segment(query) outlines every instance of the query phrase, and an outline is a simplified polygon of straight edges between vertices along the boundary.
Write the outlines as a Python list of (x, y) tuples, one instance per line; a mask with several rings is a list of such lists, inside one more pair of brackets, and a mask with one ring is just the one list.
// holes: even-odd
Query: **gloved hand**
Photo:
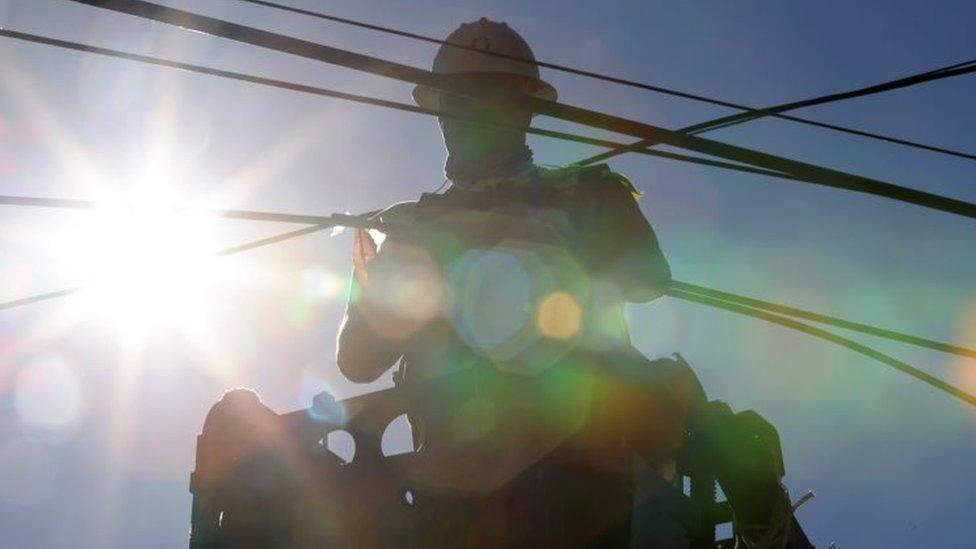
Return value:
[(692, 447), (705, 467), (714, 472), (731, 505), (738, 523), (757, 527), (769, 525), (789, 502), (780, 481), (784, 473), (779, 437), (774, 427), (752, 409), (735, 414), (725, 402), (713, 401), (705, 404), (694, 413), (692, 432)]

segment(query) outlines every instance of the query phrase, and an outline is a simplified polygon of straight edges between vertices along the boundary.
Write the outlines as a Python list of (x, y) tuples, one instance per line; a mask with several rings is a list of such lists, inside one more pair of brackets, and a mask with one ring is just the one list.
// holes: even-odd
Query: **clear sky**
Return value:
[[(113, 290), (0, 312), (0, 527), (6, 547), (172, 547), (185, 545), (190, 511), (188, 476), (193, 467), (195, 440), (206, 412), (226, 387), (251, 386), (279, 413), (305, 407), (322, 387), (347, 396), (372, 389), (343, 381), (334, 364), (334, 338), (343, 306), (342, 284), (350, 268), (348, 235), (319, 234), (246, 254), (188, 274), (151, 258), (181, 257), (163, 236), (115, 220), (99, 229), (89, 213), (3, 207), (0, 217), (0, 299), (7, 300), (99, 279)], [(311, 214), (370, 210), (440, 186), (444, 154), (436, 124), (430, 118), (1, 39), (0, 44), (0, 193), (71, 198), (139, 199)], [(965, 547), (975, 538), (976, 414), (956, 400), (850, 352), (781, 328), (666, 298), (629, 310), (634, 340), (651, 357), (680, 352), (694, 366), (711, 397), (763, 413), (781, 431), (791, 492), (817, 492), (798, 515), (818, 547), (836, 540), (840, 547)], [(858, 87), (976, 57), (973, 2), (604, 2), (596, 3), (437, 1), (333, 3), (294, 0), (290, 3), (438, 36), (482, 15), (507, 22), (526, 37), (541, 58), (760, 107)], [(874, 197), (630, 155), (611, 163), (645, 192), (641, 206), (658, 233), (677, 278), (970, 346), (976, 345), (976, 225), (973, 221)], [(0, 26), (407, 102), (411, 86), (56, 0), (0, 0)], [(710, 133), (711, 138), (976, 202), (976, 163), (770, 119)], [(971, 152), (976, 150), (976, 77), (966, 76), (801, 112), (803, 116)], [(435, 47), (225, 0), (170, 4), (427, 68)], [(563, 101), (674, 128), (726, 114), (728, 110), (546, 71)], [(179, 241), (182, 249), (216, 249), (293, 228), (266, 223), (195, 220), (202, 228)], [(976, 389), (976, 362), (863, 338), (933, 374)], [(589, 147), (532, 138), (537, 162), (562, 165), (597, 151)], [(176, 300), (161, 287), (185, 280), (192, 299)], [(606, 135), (539, 117), (539, 126)], [(115, 281), (103, 269), (106, 264), (127, 277)], [(128, 241), (149, 242), (150, 257)]]

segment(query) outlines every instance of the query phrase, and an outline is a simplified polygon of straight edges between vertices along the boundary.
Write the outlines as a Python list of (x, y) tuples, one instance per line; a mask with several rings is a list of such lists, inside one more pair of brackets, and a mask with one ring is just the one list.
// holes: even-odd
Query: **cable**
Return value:
[(765, 311), (673, 288), (668, 290), (668, 295), (676, 298), (701, 304), (756, 318), (796, 330), (847, 348), (896, 369), (971, 405), (976, 407), (976, 396), (884, 353), (862, 344), (822, 329), (791, 319)]
[[(56, 47), (177, 69), (283, 89), (424, 115), (470, 120), (450, 113), (392, 101), (267, 78), (241, 73), (126, 52), (5, 29), (0, 29), (0, 36)], [(667, 152), (647, 150), (636, 150), (639, 154), (682, 161), (736, 171), (799, 181), (806, 181), (784, 173), (698, 157)], [(614, 149), (618, 149), (628, 146), (623, 143), (562, 132), (529, 127), (526, 131), (531, 134), (568, 141)]]
[[(845, 92), (840, 92), (779, 105), (751, 112), (741, 113), (713, 121), (709, 126), (710, 129), (717, 129), (752, 120), (788, 111), (845, 100), (884, 92), (945, 78), (972, 73), (976, 70), (976, 59), (965, 62), (886, 82)], [(975, 158), (971, 155), (964, 155), (969, 158)]]
[(61, 297), (67, 296), (81, 291), (84, 288), (79, 286), (45, 293), (0, 303), (0, 310), (9, 309)]
[[(203, 213), (214, 217), (276, 222), (311, 224), (328, 223), (334, 220), (330, 217), (295, 214), (287, 214), (268, 212), (261, 212), (242, 210), (194, 208), (188, 207), (173, 207), (172, 212), (194, 212)], [(94, 201), (74, 199), (66, 199), (14, 196), (0, 196), (0, 205), (59, 208), (90, 210), (99, 209), (107, 204)]]
[[(893, 331), (828, 315), (812, 312), (789, 306), (761, 300), (676, 280), (671, 280), (670, 287), (674, 289), (781, 314), (815, 321), (903, 343), (932, 349), (969, 358), (976, 358), (976, 350)], [(304, 215), (242, 210), (208, 209), (177, 207), (172, 211), (204, 213), (218, 217), (259, 221), (295, 223), (309, 223), (309, 227), (267, 239), (224, 250), (217, 255), (226, 255), (312, 233), (335, 226), (355, 226), (384, 228), (370, 221), (380, 210), (375, 210), (358, 215), (336, 214), (329, 216)], [(0, 196), (0, 205), (8, 205), (84, 209), (90, 210), (99, 208), (98, 202), (81, 200), (7, 196)], [(66, 295), (74, 290), (63, 290), (9, 302), (0, 309), (29, 304), (41, 300)]]
[[(925, 373), (907, 364), (867, 346), (815, 327), (765, 311), (671, 287), (666, 294), (673, 297), (727, 310), (782, 325), (843, 346), (888, 365), (976, 407), (976, 397), (954, 386)], [(220, 256), (229, 255), (287, 240), (327, 229), (338, 224), (326, 222), (256, 241), (221, 250), (214, 255)], [(83, 287), (75, 287), (0, 303), (0, 310), (12, 308), (77, 293)], [(332, 216), (323, 219), (337, 219), (360, 220), (359, 226), (366, 226), (365, 219), (375, 212), (371, 212), (362, 216)]]
[[(695, 135), (720, 129), (768, 116), (772, 116), (797, 121), (797, 117), (777, 115), (786, 111), (883, 92), (936, 79), (965, 74), (976, 71), (976, 60), (971, 60), (896, 80), (854, 90), (774, 106), (759, 110), (754, 110), (709, 120), (679, 129), (678, 132)], [(841, 130), (853, 134), (964, 158), (976, 160), (976, 155), (902, 140), (864, 131), (844, 128), (820, 122), (806, 121), (813, 125), (829, 129)], [(606, 152), (578, 161), (576, 165), (586, 165), (605, 160), (623, 153), (638, 151), (657, 144), (651, 140), (642, 140), (631, 144), (624, 148)]]
[[(342, 214), (334, 214), (326, 216), (229, 209), (214, 209), (178, 206), (170, 208), (173, 213), (200, 213), (221, 218), (288, 223), (337, 225), (350, 226), (361, 226), (365, 218), (379, 211), (372, 211), (360, 215)], [(5, 205), (94, 210), (103, 207), (107, 204), (94, 201), (74, 199), (64, 199), (0, 195), (0, 205)], [(124, 204), (120, 207), (131, 207)]]
[[(14, 38), (156, 64), (270, 85), (363, 102), (428, 114), (442, 114), (428, 112), (418, 107), (379, 100), (316, 88), (307, 87), (214, 69), (132, 54), (9, 31), (0, 30), (0, 34)], [(675, 284), (685, 284), (684, 289), (701, 292), (712, 291), (711, 295), (729, 299), (731, 295), (754, 307), (760, 303), (768, 307), (780, 307), (777, 312), (784, 312), (787, 308), (795, 316), (803, 317), (901, 341), (967, 356), (973, 356), (972, 350), (868, 326), (827, 316), (769, 303), (682, 283)], [(208, 210), (211, 215), (231, 218), (298, 223), (319, 223), (328, 220), (319, 216), (315, 216), (234, 210)], [(0, 204), (30, 206), (81, 208), (88, 209), (98, 207), (97, 203), (79, 200), (26, 197), (0, 196)], [(660, 152), (655, 155), (765, 175), (780, 177), (784, 175), (746, 167), (669, 153)], [(581, 139), (592, 144), (605, 145), (606, 141), (575, 136), (544, 130), (537, 130), (539, 134), (560, 138)]]
[[(654, 140), (677, 147), (774, 171), (783, 172), (816, 184), (885, 197), (976, 219), (976, 205), (955, 199), (925, 192), (720, 142), (683, 134), (652, 125), (587, 109), (527, 96), (510, 98), (516, 108), (635, 137)], [(70, 0), (198, 31), (204, 33), (377, 75), (431, 87), (464, 96), (477, 96), (479, 91), (447, 77), (426, 70), (254, 28), (138, 0)]]
[[(162, 66), (283, 89), (398, 110), (434, 116), (451, 117), (449, 113), (426, 109), (416, 106), (359, 95), (278, 80), (147, 56), (9, 30), (0, 29), (0, 36), (67, 49)], [(779, 172), (673, 153), (643, 149), (636, 149), (631, 152), (652, 156), (683, 161), (742, 172), (812, 183), (815, 181)], [(621, 143), (550, 130), (529, 127), (528, 133), (552, 138), (621, 150), (629, 146)], [(599, 155), (583, 162), (589, 162), (600, 158)]]
[[(238, 0), (243, 2), (312, 17), (439, 45), (462, 49), (572, 74), (706, 103), (737, 109), (746, 112), (710, 121), (705, 124), (721, 124), (706, 131), (769, 116), (822, 128), (959, 157), (976, 161), (976, 155), (891, 137), (846, 127), (819, 122), (799, 117), (783, 115), (785, 111), (876, 93), (960, 74), (940, 74), (966, 65), (973, 64), (976, 60), (959, 63), (878, 85), (762, 109), (758, 109), (739, 104), (675, 90), (558, 64), (524, 58), (449, 42), (428, 36), (332, 15), (327, 13), (298, 8), (264, 0)], [(630, 152), (629, 148), (616, 153)]]
[[(769, 164), (791, 165), (800, 171), (829, 176), (846, 176), (862, 183), (880, 183), (875, 181), (785, 159), (750, 150), (701, 139), (689, 140), (666, 130), (649, 125), (584, 109), (556, 103), (529, 99), (522, 102), (534, 111), (560, 118), (607, 129), (619, 128), (638, 136), (643, 133), (660, 135), (666, 138), (661, 141), (679, 146), (683, 143), (689, 148), (712, 154), (709, 150), (726, 150), (749, 160), (759, 160)], [(228, 25), (238, 30), (253, 31), (263, 34), (264, 39), (271, 39), (271, 43), (283, 40), (294, 48), (303, 45), (317, 46), (318, 52), (325, 60), (341, 65), (418, 83), (427, 83), (435, 87), (463, 94), (465, 90), (461, 90), (445, 82), (437, 82), (437, 75), (411, 67), (395, 64), (363, 55), (309, 43), (270, 33), (198, 16), (149, 3), (136, 0), (130, 0), (125, 2), (115, 2), (102, 6), (116, 9), (119, 4), (127, 4), (138, 11), (147, 9), (156, 10), (171, 14), (176, 13), (184, 17), (180, 22), (209, 23), (212, 31), (214, 23)], [(818, 336), (838, 343), (878, 359), (885, 357), (890, 360), (883, 362), (913, 375), (927, 376), (906, 364), (867, 347), (833, 334), (769, 313), (689, 293), (682, 294), (681, 290), (672, 290), (672, 294), (684, 299), (702, 302), (713, 301), (720, 307), (735, 311), (748, 310), (754, 312), (742, 313), (767, 319), (791, 327), (804, 326), (813, 333), (821, 332)], [(972, 404), (976, 403), (974, 397), (928, 375), (932, 379), (918, 378)], [(309, 52), (301, 53), (290, 51), (313, 59), (318, 57)], [(80, 2), (95, 5), (101, 2), (74, 0)], [(266, 45), (271, 48), (289, 52), (289, 48), (281, 49)], [(165, 22), (176, 23), (172, 20), (158, 19)], [(364, 60), (375, 64), (363, 65)], [(216, 33), (221, 36), (230, 37), (225, 34)], [(928, 195), (938, 199), (945, 198)], [(274, 241), (281, 241), (275, 237)]]
[[(910, 365), (874, 349), (838, 335), (794, 320), (765, 311), (671, 287), (667, 292), (669, 296), (757, 318), (769, 322), (787, 327), (850, 349), (909, 375), (971, 405), (976, 406), (976, 396), (970, 394), (957, 387), (919, 370)], [(229, 255), (313, 233), (329, 228), (335, 224), (323, 223), (222, 250), (214, 254), (218, 256)], [(0, 304), (0, 310), (38, 302), (77, 293), (83, 287), (75, 287), (67, 289), (28, 297)], [(346, 216), (350, 218), (363, 218), (360, 216)]]
[(970, 358), (976, 358), (976, 350), (945, 343), (851, 321), (828, 315), (816, 313), (793, 307), (774, 303), (688, 283), (676, 280), (672, 280), (670, 287), (677, 290), (722, 300), (772, 312), (805, 319), (896, 341), (903, 343), (931, 349)]
[[(322, 223), (266, 238), (219, 250), (213, 255), (217, 257), (227, 256), (284, 241), (330, 228), (336, 224)], [(0, 303), (0, 310), (4, 310), (67, 296), (83, 291), (83, 286), (74, 287), (45, 293)]]

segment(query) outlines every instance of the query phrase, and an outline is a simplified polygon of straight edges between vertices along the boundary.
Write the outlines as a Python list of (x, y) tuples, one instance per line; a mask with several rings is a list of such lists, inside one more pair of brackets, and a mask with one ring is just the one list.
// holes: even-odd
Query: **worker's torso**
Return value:
[(578, 186), (599, 182), (558, 180), (551, 173), (505, 186), (505, 182), (483, 190), (454, 191), (401, 206), (388, 222), (409, 224), (410, 230), (383, 244), (397, 247), (389, 272), (370, 272), (370, 279), (394, 289), (391, 297), (402, 312), (422, 320), (411, 326), (401, 368), (401, 383), (424, 385), (426, 397), (411, 414), (428, 458), (417, 461), (430, 469), (417, 473), (442, 488), (487, 492), (506, 484), (555, 451), (568, 463), (618, 473), (629, 482), (630, 458), (601, 405), (611, 392), (601, 373), (621, 348), (630, 346), (620, 293), (596, 277), (582, 236), (610, 212), (597, 212), (592, 188), (585, 191)]

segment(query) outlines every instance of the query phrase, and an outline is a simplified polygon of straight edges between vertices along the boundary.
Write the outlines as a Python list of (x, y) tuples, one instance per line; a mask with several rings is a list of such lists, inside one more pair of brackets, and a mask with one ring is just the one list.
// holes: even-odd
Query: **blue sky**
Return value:
[[(334, 365), (334, 336), (344, 304), (334, 285), (349, 272), (349, 234), (311, 236), (234, 258), (232, 283), (222, 278), (207, 290), (207, 314), (190, 307), (170, 325), (149, 328), (137, 345), (99, 308), (68, 299), (0, 313), (0, 527), (8, 544), (19, 547), (171, 547), (185, 544), (190, 509), (188, 476), (203, 415), (226, 387), (251, 386), (279, 413), (303, 407), (323, 387), (347, 396), (372, 389), (342, 380)], [(75, 198), (130, 198), (151, 187), (185, 203), (302, 213), (368, 210), (438, 188), (445, 154), (435, 122), (428, 118), (2, 39), (0, 50), (0, 193)], [(763, 413), (782, 433), (790, 490), (818, 494), (798, 515), (818, 547), (836, 540), (840, 547), (966, 546), (973, 536), (976, 415), (962, 403), (861, 357), (793, 332), (699, 306), (663, 299), (630, 310), (634, 341), (651, 357), (680, 352), (693, 364), (711, 397)], [(552, 2), (388, 2), (344, 4), (293, 0), (294, 4), (437, 36), (482, 15), (507, 22), (527, 38), (539, 58), (761, 107), (879, 82), (975, 57), (971, 2), (611, 2), (565, 5)], [(969, 220), (873, 197), (632, 155), (611, 163), (646, 193), (642, 202), (678, 278), (970, 346), (976, 345), (976, 226)], [(60, 0), (0, 0), (0, 26), (407, 102), (411, 86), (100, 11)], [(973, 162), (773, 120), (763, 120), (712, 133), (711, 138), (976, 202)], [(976, 78), (966, 76), (803, 111), (803, 116), (965, 151), (976, 151)], [(65, 238), (91, 221), (87, 213), (3, 208), (0, 218), (0, 300), (72, 286), (93, 258), (83, 255)], [(173, 5), (414, 65), (429, 67), (433, 46), (222, 0)], [(546, 71), (563, 101), (675, 128), (728, 113), (720, 108)], [(863, 338), (926, 371), (976, 388), (975, 362)], [(214, 245), (221, 248), (292, 227), (223, 220), (211, 228)], [(537, 162), (565, 164), (596, 151), (588, 147), (532, 138)], [(580, 130), (562, 122), (539, 118), (540, 127)]]

